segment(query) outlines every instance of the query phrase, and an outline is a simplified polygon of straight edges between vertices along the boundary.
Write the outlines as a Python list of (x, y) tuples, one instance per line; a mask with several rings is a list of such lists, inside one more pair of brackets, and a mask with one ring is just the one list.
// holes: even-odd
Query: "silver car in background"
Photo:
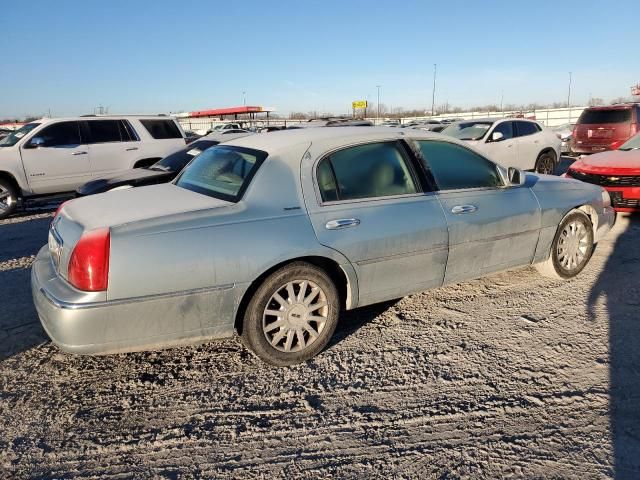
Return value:
[(342, 127), (285, 131), (250, 136), (213, 147), (196, 157), (173, 183), (105, 193), (64, 203), (52, 222), (48, 245), (40, 249), (32, 269), (32, 293), (41, 322), (52, 340), (67, 352), (91, 354), (153, 349), (240, 334), (245, 344), (263, 360), (274, 365), (288, 365), (312, 358), (327, 345), (339, 320), (340, 312), (504, 270), (534, 264), (542, 273), (559, 278), (573, 278), (587, 265), (595, 244), (612, 226), (615, 216), (607, 193), (601, 187), (562, 178), (533, 174), (495, 164), (464, 142), (424, 131), (376, 127)]

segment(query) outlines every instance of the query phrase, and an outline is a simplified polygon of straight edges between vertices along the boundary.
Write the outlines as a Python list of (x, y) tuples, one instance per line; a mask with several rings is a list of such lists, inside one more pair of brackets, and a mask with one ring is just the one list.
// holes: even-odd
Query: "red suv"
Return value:
[(640, 104), (620, 104), (616, 105), (597, 107), (591, 107), (584, 110), (573, 130), (571, 145), (572, 152), (582, 154), (599, 152), (609, 150), (615, 150), (640, 130)]

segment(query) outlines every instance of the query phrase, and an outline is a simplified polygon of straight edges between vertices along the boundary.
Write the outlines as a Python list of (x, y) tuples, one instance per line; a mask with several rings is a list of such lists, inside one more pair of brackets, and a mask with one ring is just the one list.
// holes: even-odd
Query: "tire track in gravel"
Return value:
[[(47, 342), (28, 342), (4, 357), (0, 365), (0, 470), (5, 477), (126, 478), (356, 478), (561, 477), (600, 478), (614, 475), (609, 395), (609, 333), (607, 301), (595, 308), (595, 319), (590, 319), (586, 301), (609, 257), (616, 235), (602, 242), (582, 276), (565, 283), (541, 278), (531, 269), (503, 273), (406, 298), (398, 302), (345, 314), (331, 348), (307, 364), (286, 369), (273, 369), (262, 364), (233, 339), (166, 351), (99, 357), (74, 357), (63, 354)], [(20, 323), (36, 321), (22, 290), (16, 287), (7, 306)], [(0, 286), (5, 288), (10, 274), (16, 286), (28, 282), (26, 267), (0, 271)], [(618, 466), (617, 471), (640, 475), (633, 463)], [(623, 218), (616, 229), (635, 224), (639, 222)], [(0, 325), (14, 324), (14, 319), (0, 318)], [(28, 245), (25, 253), (16, 252), (16, 258), (29, 258)], [(0, 337), (1, 353), (9, 347)], [(633, 231), (640, 241), (640, 228)]]

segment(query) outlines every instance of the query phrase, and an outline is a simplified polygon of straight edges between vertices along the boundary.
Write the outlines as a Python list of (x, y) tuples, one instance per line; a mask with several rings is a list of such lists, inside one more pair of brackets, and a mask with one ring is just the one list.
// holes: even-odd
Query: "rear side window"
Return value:
[(539, 132), (541, 129), (536, 123), (530, 122), (517, 121), (516, 123), (517, 132), (519, 137), (531, 135)]
[(121, 142), (121, 134), (118, 120), (95, 120), (93, 121), (87, 121), (91, 137), (92, 143)]
[(36, 134), (34, 138), (42, 138), (44, 141), (44, 147), (56, 147), (75, 146), (81, 143), (79, 123), (74, 121), (68, 122), (60, 122), (47, 127), (40, 132)]
[(158, 120), (154, 119), (152, 120), (140, 120), (141, 123), (154, 139), (168, 139), (183, 138), (179, 129), (173, 120)]
[(631, 121), (631, 108), (626, 109), (596, 110), (585, 109), (581, 115), (578, 121), (579, 124), (598, 124), (621, 123), (626, 123)]
[(426, 168), (430, 170), (439, 189), (446, 190), (481, 188), (494, 188), (504, 185), (498, 174), (496, 165), (479, 155), (459, 145), (444, 142), (432, 141), (417, 141)]
[(317, 180), (323, 201), (347, 200), (382, 197), (415, 193), (418, 191), (417, 184), (411, 171), (407, 160), (396, 142), (385, 142), (357, 146), (338, 151), (323, 159), (318, 166), (317, 173)]

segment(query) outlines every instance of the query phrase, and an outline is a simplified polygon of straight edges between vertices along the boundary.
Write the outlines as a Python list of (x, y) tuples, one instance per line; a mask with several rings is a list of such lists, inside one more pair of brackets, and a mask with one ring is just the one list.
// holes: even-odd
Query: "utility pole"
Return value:
[(246, 106), (246, 91), (244, 91), (242, 92), (243, 98), (243, 106)]
[(435, 98), (436, 82), (437, 68), (437, 64), (434, 63), (433, 85), (432, 96), (432, 107), (431, 116), (433, 117), (435, 114)]
[(377, 91), (377, 109), (376, 124), (379, 124), (380, 114), (380, 85), (376, 85)]
[(572, 72), (569, 72), (569, 82), (568, 89), (567, 106), (569, 115), (568, 116), (568, 123), (571, 123), (571, 105), (570, 101), (571, 97), (572, 75)]
[(504, 117), (503, 101), (504, 99), (504, 92), (502, 89), (501, 94), (500, 110), (502, 114), (502, 117)]

